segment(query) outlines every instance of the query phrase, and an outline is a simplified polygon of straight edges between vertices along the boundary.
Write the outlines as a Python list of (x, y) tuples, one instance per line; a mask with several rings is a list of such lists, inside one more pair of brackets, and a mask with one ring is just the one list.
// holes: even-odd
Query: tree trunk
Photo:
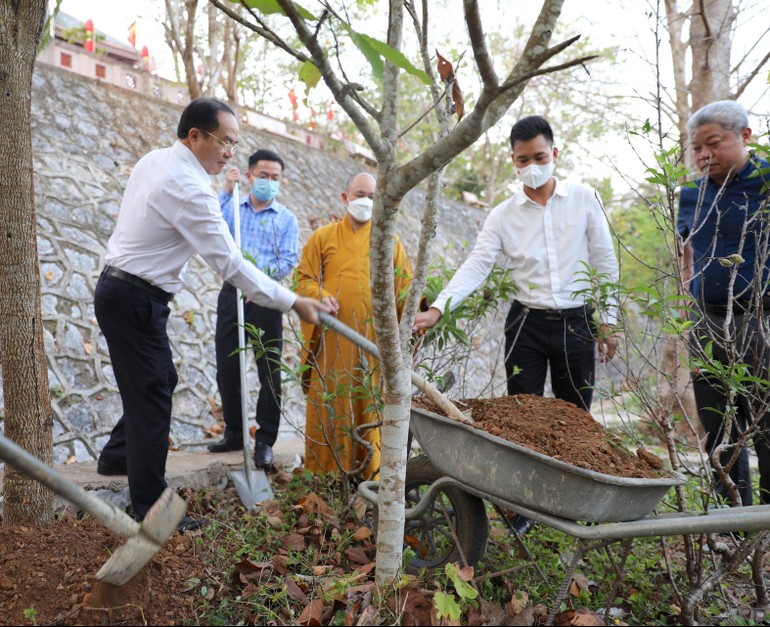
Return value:
[[(52, 412), (49, 399), (46, 361), (43, 344), (39, 270), (36, 242), (36, 228), (30, 119), (31, 115), (31, 83), (37, 49), (46, 15), (46, 0), (22, 0), (0, 4), (0, 98), (3, 114), (0, 118), (0, 212), (0, 286), (0, 356), (5, 404), (5, 435), (47, 464), (52, 463)], [(53, 494), (39, 483), (6, 466), (3, 485), (5, 525), (33, 525), (48, 522), (53, 516)]]
[(736, 13), (731, 0), (700, 0), (694, 9), (690, 25), (690, 45), (692, 53), (692, 73), (691, 88), (692, 110), (694, 111), (711, 102), (731, 98), (730, 78), (731, 71), (730, 62), (730, 55), (732, 44), (732, 34)]

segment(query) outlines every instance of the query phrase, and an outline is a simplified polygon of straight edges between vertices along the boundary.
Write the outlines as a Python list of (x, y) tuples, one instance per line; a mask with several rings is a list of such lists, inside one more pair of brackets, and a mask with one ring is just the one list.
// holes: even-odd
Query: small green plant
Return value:
[(31, 607), (24, 610), (24, 618), (34, 625), (38, 625), (36, 619), (37, 619), (38, 611)]
[[(433, 601), (437, 619), (447, 618), (451, 621), (457, 621), (463, 613), (467, 611), (468, 607), (478, 607), (477, 599), (479, 595), (478, 590), (469, 583), (473, 576), (473, 569), (459, 569), (455, 563), (447, 563), (443, 571), (446, 578), (445, 590), (439, 590), (435, 592)], [(446, 591), (450, 582), (454, 589), (454, 593)]]

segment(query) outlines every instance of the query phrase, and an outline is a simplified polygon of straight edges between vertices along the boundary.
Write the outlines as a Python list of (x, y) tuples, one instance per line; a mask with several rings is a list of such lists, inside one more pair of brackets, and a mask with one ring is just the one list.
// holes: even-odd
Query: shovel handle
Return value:
[[(415, 372), (411, 370), (411, 382), (428, 398), (442, 409), (448, 417), (466, 424), (473, 424), (473, 420), (464, 415), (451, 401), (429, 382)], [(319, 321), (332, 329), (370, 354), (379, 359), (381, 354), (375, 344), (334, 317), (324, 312), (319, 312)]]
[(39, 482), (88, 513), (106, 527), (118, 535), (126, 538), (134, 536), (138, 533), (140, 525), (124, 512), (112, 504), (104, 501), (89, 493), (78, 485), (61, 474), (44, 464), (37, 458), (4, 436), (0, 435), (0, 458), (24, 474)]

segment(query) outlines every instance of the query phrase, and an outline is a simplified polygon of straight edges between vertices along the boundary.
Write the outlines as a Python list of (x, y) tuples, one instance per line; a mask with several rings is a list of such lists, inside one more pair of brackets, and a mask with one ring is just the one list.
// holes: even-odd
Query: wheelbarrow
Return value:
[[(408, 460), (406, 476), (406, 515), (405, 542), (416, 550), (406, 569), (413, 572), (423, 568), (436, 569), (455, 561), (473, 565), (484, 556), (489, 528), (485, 500), (499, 509), (509, 510), (579, 539), (573, 558), (554, 602), (547, 624), (551, 623), (565, 596), (582, 554), (589, 549), (606, 546), (615, 541), (646, 537), (770, 530), (770, 505), (715, 509), (704, 513), (680, 512), (659, 515), (653, 512), (670, 488), (685, 482), (684, 477), (674, 473), (667, 477), (648, 479), (627, 478), (590, 471), (541, 454), (483, 431), (422, 409), (411, 408), (410, 432), (426, 454)], [(366, 481), (358, 486), (359, 493), (376, 508), (378, 481)]]

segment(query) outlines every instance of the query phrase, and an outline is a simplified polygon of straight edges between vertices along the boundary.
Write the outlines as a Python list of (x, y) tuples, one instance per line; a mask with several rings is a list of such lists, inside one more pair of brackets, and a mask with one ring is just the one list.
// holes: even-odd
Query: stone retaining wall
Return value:
[[(105, 341), (94, 318), (92, 298), (108, 238), (112, 232), (124, 188), (133, 164), (148, 151), (173, 144), (181, 107), (39, 64), (33, 79), (32, 123), (42, 300), (52, 405), (55, 413), (55, 462), (62, 463), (73, 456), (78, 462), (95, 458), (122, 411)], [(213, 342), (217, 295), (222, 281), (196, 256), (191, 261), (184, 288), (174, 299), (168, 329), (180, 382), (175, 393), (171, 436), (175, 446), (190, 449), (205, 443), (205, 428), (213, 424), (212, 404), (217, 404)], [(299, 218), (301, 244), (316, 227), (343, 213), (340, 196), (349, 175), (366, 168), (349, 157), (325, 153), (244, 125), (235, 164), (245, 168), (247, 156), (259, 147), (276, 150), (287, 162), (280, 198)], [(486, 212), (455, 202), (444, 202), (434, 253), (455, 264), (463, 253), (456, 243), (475, 238)], [(417, 190), (405, 198), (399, 229), (407, 251), (416, 251), (423, 194)], [(304, 397), (295, 385), (285, 386), (285, 419), (280, 437), (295, 437), (304, 424)], [(496, 357), (481, 349), (473, 354), (481, 386), (489, 380)], [(293, 314), (285, 317), (286, 335), (294, 338), (297, 319)], [(297, 347), (288, 341), (285, 361), (296, 364)], [(251, 378), (256, 384), (256, 368), (251, 368)]]

